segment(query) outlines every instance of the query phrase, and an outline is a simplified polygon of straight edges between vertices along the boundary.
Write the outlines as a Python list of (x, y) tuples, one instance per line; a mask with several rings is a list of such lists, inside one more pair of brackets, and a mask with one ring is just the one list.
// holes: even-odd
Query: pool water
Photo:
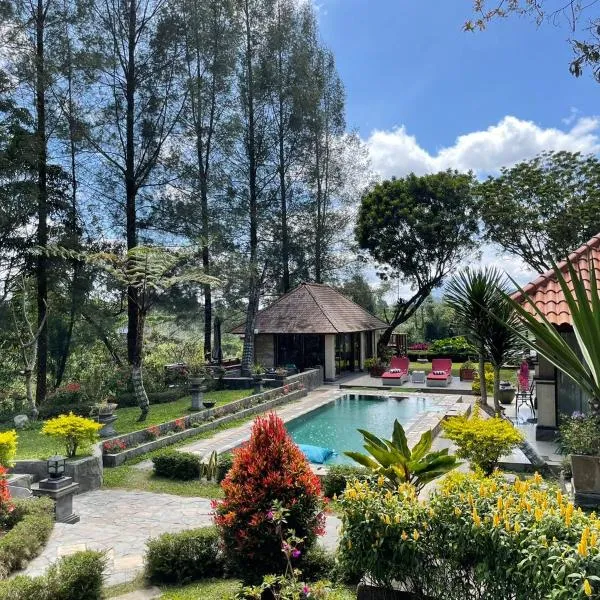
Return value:
[(380, 437), (391, 439), (394, 420), (398, 419), (405, 429), (409, 428), (417, 419), (420, 414), (439, 410), (436, 399), (429, 397), (401, 397), (349, 394), (291, 421), (286, 424), (287, 429), (295, 442), (334, 449), (338, 453), (328, 460), (326, 464), (357, 464), (342, 453), (346, 451), (357, 451), (364, 452), (362, 435), (356, 430), (359, 428), (364, 429)]

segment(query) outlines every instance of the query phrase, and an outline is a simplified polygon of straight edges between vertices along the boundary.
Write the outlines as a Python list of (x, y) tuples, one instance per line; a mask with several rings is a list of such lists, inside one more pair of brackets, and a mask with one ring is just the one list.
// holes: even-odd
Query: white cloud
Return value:
[(432, 154), (420, 146), (415, 136), (409, 134), (403, 125), (390, 131), (378, 130), (373, 131), (367, 141), (373, 168), (381, 177), (403, 176), (411, 172), (422, 174), (453, 168), (461, 171), (472, 170), (479, 175), (497, 172), (503, 166), (508, 166), (532, 157), (544, 150), (565, 150), (592, 153), (600, 152), (600, 117), (581, 117), (571, 121), (571, 129), (543, 128), (531, 121), (522, 120), (513, 116), (506, 116), (497, 124), (480, 131), (476, 131), (459, 136), (453, 145), (443, 148)]
[[(372, 169), (379, 177), (388, 178), (392, 176), (402, 177), (413, 171), (417, 175), (436, 172), (450, 168), (462, 171), (472, 170), (480, 177), (498, 172), (500, 168), (531, 158), (545, 150), (557, 150), (579, 151), (583, 153), (600, 153), (600, 117), (580, 117), (577, 109), (572, 108), (568, 117), (562, 121), (566, 129), (544, 128), (531, 121), (523, 120), (513, 116), (506, 116), (498, 123), (483, 130), (460, 135), (451, 146), (444, 147), (432, 154), (421, 146), (414, 135), (409, 134), (405, 126), (397, 127), (390, 131), (374, 130), (366, 141), (370, 156)], [(478, 256), (473, 256), (467, 263), (472, 266), (495, 266), (510, 275), (520, 284), (524, 284), (538, 276), (517, 257), (503, 252), (500, 248), (492, 245), (485, 245)], [(411, 295), (410, 287), (402, 285), (390, 294), (388, 300), (395, 300), (398, 294), (405, 298)]]

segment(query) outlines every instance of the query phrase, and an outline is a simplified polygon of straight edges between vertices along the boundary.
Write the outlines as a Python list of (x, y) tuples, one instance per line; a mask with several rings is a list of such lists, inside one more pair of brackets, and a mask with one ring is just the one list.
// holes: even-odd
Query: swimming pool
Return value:
[(353, 464), (352, 460), (344, 455), (343, 451), (359, 451), (364, 452), (361, 434), (356, 430), (359, 428), (367, 430), (380, 437), (391, 438), (394, 420), (398, 419), (405, 429), (409, 428), (422, 413), (438, 411), (437, 399), (430, 397), (405, 396), (403, 397), (348, 394), (313, 411), (288, 422), (286, 426), (294, 441), (299, 444), (307, 444), (334, 449), (338, 453), (328, 460), (326, 464)]

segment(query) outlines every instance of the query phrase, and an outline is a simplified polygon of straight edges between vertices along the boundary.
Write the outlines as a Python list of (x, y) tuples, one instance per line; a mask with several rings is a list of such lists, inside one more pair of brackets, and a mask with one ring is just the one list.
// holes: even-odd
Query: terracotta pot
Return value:
[(475, 369), (471, 369), (461, 368), (459, 372), (460, 377), (460, 381), (474, 381), (475, 375)]

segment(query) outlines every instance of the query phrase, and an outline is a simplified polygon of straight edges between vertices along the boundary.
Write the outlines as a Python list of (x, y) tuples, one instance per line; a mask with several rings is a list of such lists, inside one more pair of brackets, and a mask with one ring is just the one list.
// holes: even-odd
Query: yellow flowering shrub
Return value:
[(75, 415), (71, 412), (67, 415), (61, 415), (45, 422), (42, 429), (42, 433), (50, 436), (58, 440), (64, 444), (67, 456), (70, 458), (75, 456), (78, 449), (87, 447), (98, 439), (98, 431), (101, 429), (102, 425), (86, 418)]
[(0, 432), (0, 467), (2, 466), (7, 467), (12, 466), (16, 454), (18, 437), (15, 430), (8, 430), (10, 431)]
[(476, 406), (471, 417), (463, 416), (449, 418), (442, 423), (444, 436), (454, 442), (458, 448), (457, 456), (468, 459), (472, 466), (482, 469), (485, 474), (491, 474), (496, 467), (501, 456), (508, 454), (524, 440), (523, 435), (508, 421), (500, 417), (488, 418), (481, 418), (479, 410)]
[(406, 488), (399, 488), (397, 493), (383, 492), (374, 484), (355, 482), (349, 486), (340, 501), (343, 509), (343, 527), (340, 545), (340, 561), (349, 568), (359, 568), (371, 575), (375, 581), (384, 586), (394, 581), (404, 582), (416, 596), (442, 597), (448, 600), (470, 598), (574, 599), (600, 596), (600, 520), (594, 513), (588, 514), (578, 509), (555, 487), (546, 483), (539, 477), (511, 482), (499, 475), (488, 477), (478, 474), (452, 473), (443, 479), (438, 489), (432, 493), (427, 502), (420, 500)]
[[(492, 395), (494, 391), (494, 373), (493, 366), (489, 363), (485, 363), (485, 367), (484, 369), (485, 373), (486, 389), (488, 395)], [(479, 377), (479, 372), (477, 368), (474, 375), (474, 379), (472, 383), (472, 389), (473, 393), (477, 396), (481, 396), (481, 383)]]

